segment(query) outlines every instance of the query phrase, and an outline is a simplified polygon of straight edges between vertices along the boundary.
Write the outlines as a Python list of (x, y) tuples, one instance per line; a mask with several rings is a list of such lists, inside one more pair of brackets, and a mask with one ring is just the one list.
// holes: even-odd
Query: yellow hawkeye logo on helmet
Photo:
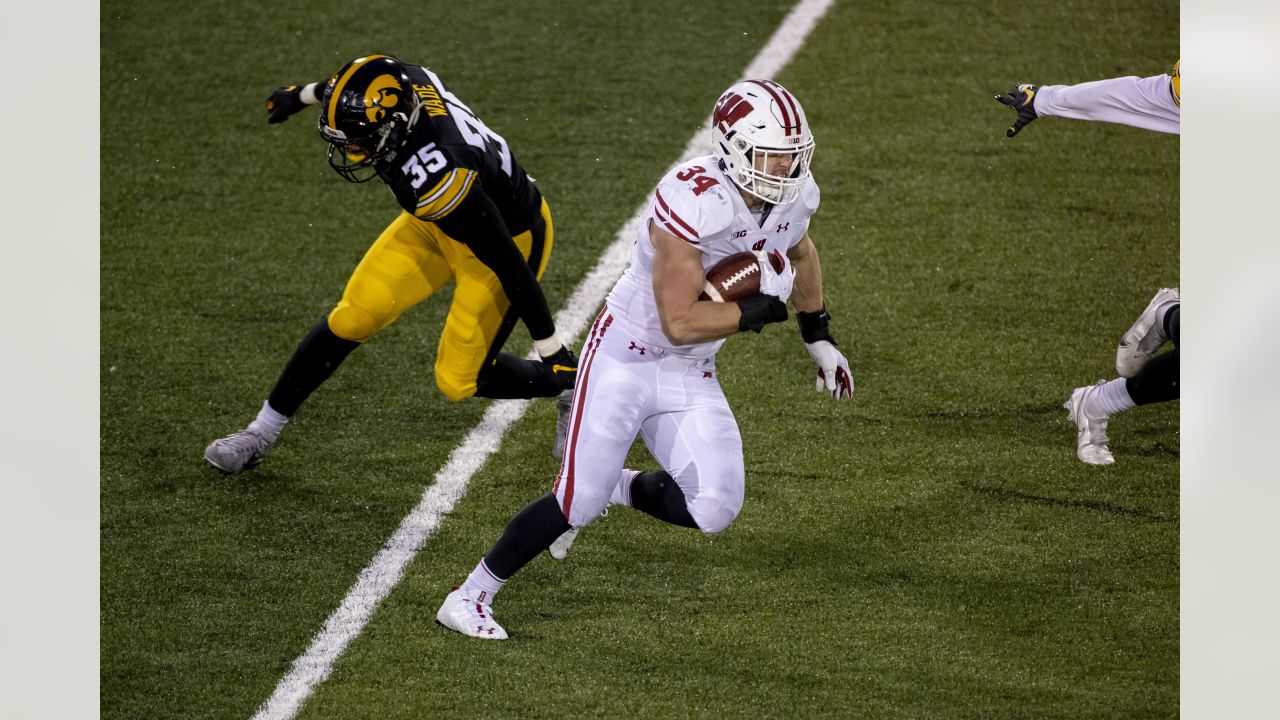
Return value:
[(404, 91), (397, 79), (388, 73), (374, 79), (369, 85), (364, 94), (365, 114), (369, 122), (377, 122), (383, 119), (387, 113), (387, 108), (394, 108), (399, 101), (399, 96)]

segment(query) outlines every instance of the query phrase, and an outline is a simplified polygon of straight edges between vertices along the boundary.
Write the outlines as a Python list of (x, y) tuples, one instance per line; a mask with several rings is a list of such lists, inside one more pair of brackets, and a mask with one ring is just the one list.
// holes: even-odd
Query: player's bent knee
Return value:
[(477, 387), (474, 376), (466, 377), (457, 373), (443, 372), (438, 367), (435, 375), (437, 386), (443, 395), (450, 401), (457, 402), (475, 395)]
[(329, 315), (328, 320), (329, 329), (338, 337), (357, 342), (364, 342), (380, 329), (379, 319), (371, 312), (343, 300)]
[[(584, 488), (579, 487), (573, 497), (567, 517), (571, 525), (575, 527), (585, 527), (600, 517), (602, 512), (609, 506), (609, 494), (593, 492), (583, 493)], [(561, 500), (561, 508), (565, 504)]]
[(727, 529), (739, 513), (742, 506), (741, 500), (733, 501), (727, 498), (705, 497), (700, 497), (690, 504), (689, 509), (691, 515), (701, 531), (708, 535), (715, 535)]

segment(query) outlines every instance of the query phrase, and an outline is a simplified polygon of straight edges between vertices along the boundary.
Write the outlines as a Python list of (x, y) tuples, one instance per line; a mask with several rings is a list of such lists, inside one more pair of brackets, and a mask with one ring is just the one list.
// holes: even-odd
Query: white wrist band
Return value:
[(315, 92), (319, 89), (320, 83), (310, 83), (303, 87), (299, 96), (302, 102), (307, 105), (312, 105), (319, 102), (319, 98)]

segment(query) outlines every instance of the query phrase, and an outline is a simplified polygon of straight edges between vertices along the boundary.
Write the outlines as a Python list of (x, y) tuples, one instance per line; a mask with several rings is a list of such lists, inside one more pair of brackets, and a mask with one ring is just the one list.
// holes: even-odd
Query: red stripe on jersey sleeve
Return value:
[(696, 246), (700, 244), (698, 241), (687, 238), (681, 232), (668, 222), (660, 218), (663, 226), (673, 235), (691, 245)]
[[(696, 230), (690, 225), (673, 212), (661, 195), (660, 191), (655, 191), (655, 195), (662, 210), (666, 213), (677, 223), (686, 230), (689, 235), (696, 240), (700, 237)], [(688, 238), (682, 238), (688, 240)]]

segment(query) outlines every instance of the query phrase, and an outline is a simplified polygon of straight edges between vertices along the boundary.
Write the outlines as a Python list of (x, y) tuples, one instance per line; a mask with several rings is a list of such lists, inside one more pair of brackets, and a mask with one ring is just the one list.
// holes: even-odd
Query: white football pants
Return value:
[(636, 340), (606, 309), (598, 316), (582, 349), (572, 405), (566, 450), (553, 491), (568, 522), (578, 528), (596, 519), (609, 502), (637, 433), (641, 436), (652, 455), (673, 478), (684, 494), (689, 512), (702, 531), (709, 534), (723, 531), (739, 513), (744, 500), (744, 468), (741, 435), (715, 374), (714, 357), (692, 358), (675, 356), (669, 350)]

